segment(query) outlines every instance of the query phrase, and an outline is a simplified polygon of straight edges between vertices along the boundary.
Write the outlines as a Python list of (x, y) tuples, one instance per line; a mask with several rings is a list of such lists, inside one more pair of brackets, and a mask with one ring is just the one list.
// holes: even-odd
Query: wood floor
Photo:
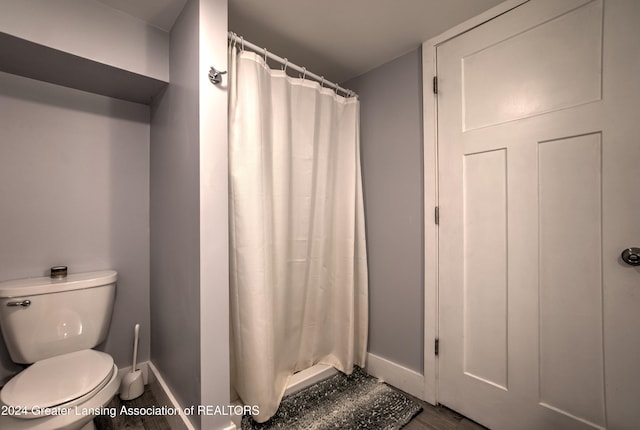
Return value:
[(454, 411), (442, 406), (434, 406), (401, 391), (396, 389), (398, 391), (423, 406), (423, 410), (410, 421), (407, 425), (402, 428), (404, 430), (488, 430), (487, 428), (459, 414)]
[(106, 415), (102, 415), (95, 418), (94, 422), (96, 426), (97, 430), (118, 430), (122, 429), (131, 430), (172, 430), (164, 416), (159, 416), (147, 415), (143, 416), (135, 415), (122, 415), (119, 413), (123, 405), (129, 408), (140, 408), (154, 406), (159, 406), (148, 385), (147, 385), (142, 396), (136, 399), (127, 401), (123, 401), (117, 396), (105, 407), (110, 408), (114, 408), (118, 412), (114, 419)]
[[(401, 392), (421, 405), (424, 409), (406, 425), (402, 430), (487, 430), (486, 428), (445, 407), (440, 406), (435, 407), (406, 393)], [(97, 430), (172, 430), (163, 416), (130, 416), (117, 414), (114, 419), (109, 416), (98, 416), (95, 420)], [(137, 399), (129, 401), (122, 401), (116, 396), (106, 407), (115, 408), (118, 412), (123, 405), (130, 407), (144, 407), (155, 406), (159, 405), (147, 385), (144, 394)]]
[(412, 419), (402, 430), (487, 430), (485, 427), (470, 420), (445, 407), (440, 406), (435, 407), (427, 403), (422, 412)]

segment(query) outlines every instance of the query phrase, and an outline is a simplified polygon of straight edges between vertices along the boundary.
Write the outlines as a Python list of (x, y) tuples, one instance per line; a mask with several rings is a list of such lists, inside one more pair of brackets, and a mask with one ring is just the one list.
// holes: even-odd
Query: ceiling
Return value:
[(187, 1), (188, 0), (97, 0), (102, 3), (131, 15), (165, 31), (170, 31), (176, 19), (179, 15)]
[[(262, 47), (332, 81), (339, 83), (360, 75), (416, 48), (424, 41), (502, 2), (504, 0), (229, 0), (229, 30)], [(168, 32), (187, 0), (99, 0), (103, 3), (137, 17)]]
[(262, 47), (335, 82), (340, 83), (369, 71), (418, 47), (424, 41), (502, 2), (504, 0), (229, 0), (229, 30)]

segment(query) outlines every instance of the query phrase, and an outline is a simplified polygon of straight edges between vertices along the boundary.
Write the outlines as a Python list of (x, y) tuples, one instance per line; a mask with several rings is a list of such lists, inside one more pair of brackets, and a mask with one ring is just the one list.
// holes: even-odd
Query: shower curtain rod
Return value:
[(305, 67), (302, 67), (288, 61), (288, 59), (278, 56), (270, 52), (266, 49), (252, 43), (239, 36), (235, 33), (229, 31), (228, 36), (228, 40), (232, 42), (240, 43), (243, 48), (248, 48), (269, 58), (284, 65), (286, 71), (286, 68), (290, 68), (302, 73), (305, 77), (309, 77), (321, 83), (321, 85), (334, 89), (337, 92), (342, 92), (348, 97), (357, 97), (357, 93), (351, 90), (342, 87), (332, 82), (327, 80), (323, 77), (308, 71)]

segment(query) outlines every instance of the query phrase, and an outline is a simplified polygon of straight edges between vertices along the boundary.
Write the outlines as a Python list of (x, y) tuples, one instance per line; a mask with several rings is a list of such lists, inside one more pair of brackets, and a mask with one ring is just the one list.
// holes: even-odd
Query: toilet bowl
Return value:
[(116, 394), (119, 386), (118, 369), (110, 355), (91, 349), (106, 338), (115, 292), (116, 271), (104, 271), (72, 275), (64, 279), (38, 278), (14, 281), (0, 282), (0, 324), (7, 348), (14, 362), (32, 364), (5, 384), (0, 391), (0, 429), (14, 430), (94, 429), (93, 419), (96, 415), (108, 413), (106, 406)]

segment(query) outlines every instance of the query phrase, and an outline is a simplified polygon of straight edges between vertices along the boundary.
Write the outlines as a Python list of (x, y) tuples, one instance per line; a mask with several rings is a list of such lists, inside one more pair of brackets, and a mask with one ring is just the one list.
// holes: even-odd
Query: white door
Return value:
[(626, 265), (620, 257), (622, 249), (640, 245), (640, 0), (533, 0), (437, 46), (439, 189), (439, 334), (440, 340), (438, 401), (493, 429), (640, 429), (640, 266)]

